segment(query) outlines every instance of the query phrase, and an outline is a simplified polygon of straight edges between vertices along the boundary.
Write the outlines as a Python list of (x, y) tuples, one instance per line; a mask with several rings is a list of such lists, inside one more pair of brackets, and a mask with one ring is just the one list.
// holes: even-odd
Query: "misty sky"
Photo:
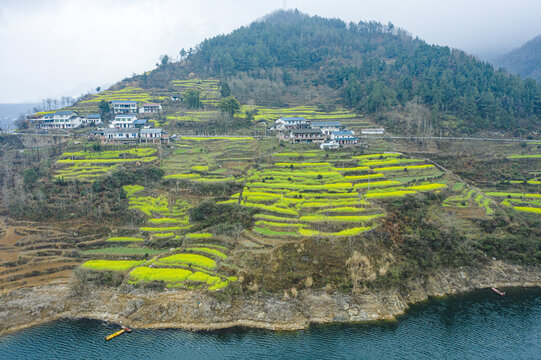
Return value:
[[(77, 96), (98, 86), (109, 85), (127, 76), (153, 68), (160, 55), (166, 53), (175, 58), (180, 49), (193, 47), (205, 38), (231, 31), (283, 6), (283, 0), (0, 0), (0, 103), (10, 102), (39, 101), (45, 97)], [(327, 17), (338, 17), (346, 21), (373, 20), (385, 23), (390, 22), (431, 43), (451, 46), (487, 58), (509, 51), (541, 33), (541, 1), (535, 0), (324, 0), (287, 0), (287, 8), (296, 8), (305, 13)]]

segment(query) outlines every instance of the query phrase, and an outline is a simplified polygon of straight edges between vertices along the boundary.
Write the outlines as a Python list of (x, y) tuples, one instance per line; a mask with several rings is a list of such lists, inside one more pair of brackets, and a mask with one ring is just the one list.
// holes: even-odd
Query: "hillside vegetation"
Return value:
[[(340, 104), (366, 114), (371, 114), (383, 124), (398, 131), (437, 134), (475, 133), (481, 131), (502, 131), (519, 134), (538, 130), (541, 113), (541, 86), (532, 80), (523, 80), (504, 71), (495, 69), (489, 64), (478, 60), (462, 51), (446, 47), (430, 45), (393, 26), (370, 22), (346, 23), (341, 20), (307, 16), (296, 11), (278, 11), (246, 27), (203, 41), (180, 64), (163, 64), (149, 74), (131, 79), (143, 84), (166, 85), (172, 79), (193, 73), (202, 76), (215, 76), (229, 82), (232, 92), (243, 102), (274, 106), (312, 102), (323, 107)], [(404, 114), (415, 114), (421, 124), (412, 127)]]

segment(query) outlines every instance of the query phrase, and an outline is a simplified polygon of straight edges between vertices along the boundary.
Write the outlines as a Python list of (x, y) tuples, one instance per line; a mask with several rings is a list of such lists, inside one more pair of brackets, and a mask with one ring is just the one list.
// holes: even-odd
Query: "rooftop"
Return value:
[(141, 129), (141, 134), (155, 134), (166, 133), (160, 128), (154, 128), (150, 129)]
[(334, 139), (335, 141), (352, 140), (358, 140), (358, 138), (353, 136), (339, 136)]
[(129, 134), (138, 133), (139, 131), (139, 129), (135, 128), (105, 128), (103, 132), (104, 134), (121, 133), (131, 133)]
[(292, 130), (292, 134), (306, 134), (311, 133), (324, 134), (318, 129), (294, 129), (296, 130)]
[(322, 127), (339, 127), (341, 126), (341, 122), (337, 121), (313, 121), (311, 124), (311, 126)]
[(101, 119), (101, 115), (97, 114), (90, 114), (86, 116), (86, 118), (93, 119)]
[(142, 105), (144, 106), (142, 107), (156, 106), (156, 107), (161, 105), (157, 103), (146, 103)]
[(286, 121), (306, 121), (308, 120), (302, 117), (280, 117), (279, 119)]
[(115, 119), (120, 118), (135, 118), (137, 117), (133, 114), (121, 114), (119, 115), (115, 115)]
[(347, 136), (354, 135), (353, 131), (349, 130), (344, 130), (340, 131), (333, 131), (331, 134), (335, 136)]
[(110, 104), (137, 104), (137, 102), (135, 101), (118, 101), (114, 100), (110, 102), (112, 103)]

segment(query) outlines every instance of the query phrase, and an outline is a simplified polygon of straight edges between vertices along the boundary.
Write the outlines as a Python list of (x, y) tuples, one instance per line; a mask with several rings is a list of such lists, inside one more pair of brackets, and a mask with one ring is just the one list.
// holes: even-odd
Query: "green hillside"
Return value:
[[(496, 70), (489, 64), (478, 60), (462, 51), (446, 47), (430, 45), (393, 26), (372, 22), (346, 23), (341, 20), (307, 16), (296, 11), (279, 11), (228, 34), (207, 39), (197, 46), (195, 51), (178, 63), (163, 64), (150, 73), (131, 79), (145, 86), (164, 86), (173, 79), (195, 74), (202, 77), (213, 76), (228, 82), (233, 93), (241, 102), (269, 106), (299, 105), (308, 103), (325, 107), (341, 105), (369, 115), (390, 129), (406, 133), (451, 134), (475, 133), (482, 131), (502, 131), (517, 135), (525, 134), (538, 129), (541, 113), (541, 86), (532, 80), (523, 80), (504, 71)], [(423, 121), (413, 125), (407, 118), (418, 118), (421, 113)]]

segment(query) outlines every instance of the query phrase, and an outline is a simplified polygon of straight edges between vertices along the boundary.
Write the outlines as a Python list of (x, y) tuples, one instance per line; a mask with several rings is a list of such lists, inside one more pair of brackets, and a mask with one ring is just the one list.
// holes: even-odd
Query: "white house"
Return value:
[(167, 133), (160, 128), (151, 128), (147, 129), (141, 129), (140, 131), (140, 135), (141, 141), (145, 141), (146, 142), (151, 141), (153, 142), (157, 140), (157, 141), (161, 141), (163, 139), (168, 139)]
[(380, 135), (385, 133), (385, 129), (383, 128), (372, 128), (368, 129), (362, 129), (361, 132), (362, 135)]
[(162, 110), (162, 105), (157, 103), (145, 103), (147, 104), (143, 104), (139, 109), (139, 113), (160, 113)]
[(135, 124), (134, 124), (137, 119), (138, 118), (134, 115), (128, 114), (123, 114), (119, 115), (116, 115), (114, 120), (111, 122), (110, 127), (113, 128), (128, 128), (135, 127)]
[(276, 130), (283, 131), (291, 131), (289, 130), (308, 128), (310, 124), (310, 120), (308, 120), (302, 117), (281, 117), (275, 121), (275, 126)]
[(292, 142), (299, 143), (321, 142), (325, 140), (325, 134), (319, 129), (295, 129), (290, 132), (290, 138)]
[(354, 132), (350, 130), (344, 130), (342, 131), (335, 131), (330, 134), (331, 141), (332, 141), (341, 145), (350, 145), (357, 144), (359, 139), (358, 138), (354, 136)]
[(139, 134), (140, 130), (136, 128), (111, 128), (107, 129), (104, 129), (103, 136), (106, 141), (123, 140), (136, 140), (139, 138)]
[(343, 130), (345, 127), (338, 121), (313, 121), (310, 126), (314, 129), (319, 129), (327, 136), (328, 136), (333, 132)]
[(102, 123), (101, 116), (100, 114), (90, 114), (81, 119), (83, 124), (100, 124)]
[(137, 113), (137, 102), (135, 101), (111, 101), (110, 104), (111, 109), (114, 114), (124, 114)]
[(46, 114), (41, 118), (36, 120), (36, 126), (40, 128), (47, 129), (71, 129), (79, 127), (82, 123), (81, 119), (76, 112), (69, 110), (62, 110), (56, 112), (52, 114)]

